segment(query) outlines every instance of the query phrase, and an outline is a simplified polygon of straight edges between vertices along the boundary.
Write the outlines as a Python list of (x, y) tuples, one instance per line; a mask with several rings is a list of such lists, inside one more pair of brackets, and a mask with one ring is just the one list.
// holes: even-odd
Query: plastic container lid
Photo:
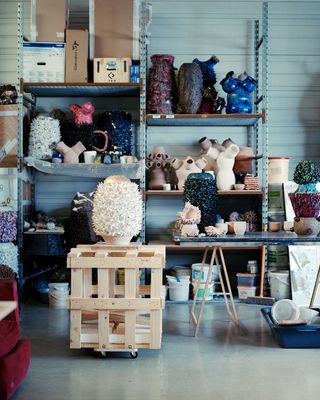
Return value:
[(279, 323), (279, 321), (295, 321), (299, 320), (300, 312), (298, 305), (297, 305), (291, 300), (287, 299), (283, 299), (278, 301), (272, 306), (271, 313), (272, 317), (276, 323)]

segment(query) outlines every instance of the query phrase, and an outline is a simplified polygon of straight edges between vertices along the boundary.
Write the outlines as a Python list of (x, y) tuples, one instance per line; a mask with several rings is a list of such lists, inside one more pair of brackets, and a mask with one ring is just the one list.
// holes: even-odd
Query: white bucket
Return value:
[(286, 246), (280, 246), (272, 245), (268, 247), (268, 266), (275, 269), (285, 269), (282, 267), (288, 267), (289, 262), (288, 247)]
[[(210, 284), (209, 284), (207, 289), (206, 294), (205, 300), (212, 300), (213, 296), (214, 288), (214, 284), (212, 283)], [(200, 286), (198, 291), (197, 300), (200, 300), (201, 302), (204, 293), (205, 287), (205, 283), (200, 283)], [(193, 295), (195, 296), (197, 285), (197, 281), (193, 281), (192, 283), (193, 287)]]
[[(203, 263), (194, 263), (196, 264), (192, 264), (191, 269), (192, 267), (192, 281), (198, 281), (199, 276), (202, 264)], [(210, 282), (211, 284), (211, 281), (218, 282), (219, 280), (219, 270), (220, 266), (214, 265), (213, 264), (212, 271), (212, 278)], [(204, 264), (204, 265), (201, 278), (201, 283), (205, 283), (208, 275), (209, 268), (209, 264)]]
[(288, 178), (289, 158), (283, 157), (269, 157), (268, 160), (268, 183), (281, 183), (286, 182), (289, 180)]
[(49, 306), (54, 308), (65, 309), (66, 309), (68, 305), (69, 289), (69, 284), (67, 283), (49, 283)]
[(289, 299), (291, 296), (290, 284), (289, 271), (269, 271), (268, 274), (269, 281), (271, 294), (271, 297), (273, 297), (277, 300), (285, 299)]
[(182, 280), (178, 282), (179, 281), (170, 280), (168, 281), (169, 287), (169, 299), (175, 301), (187, 301), (189, 298), (189, 287), (190, 283), (188, 278), (188, 280)]

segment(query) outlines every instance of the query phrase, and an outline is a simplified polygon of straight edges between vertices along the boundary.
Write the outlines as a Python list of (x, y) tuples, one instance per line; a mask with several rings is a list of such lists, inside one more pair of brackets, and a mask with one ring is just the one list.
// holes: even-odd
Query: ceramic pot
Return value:
[(132, 238), (132, 236), (119, 236), (103, 235), (103, 238), (106, 244), (109, 245), (117, 245), (121, 246), (128, 245), (130, 242)]
[(314, 217), (316, 218), (320, 216), (320, 193), (289, 193), (289, 197), (293, 207), (296, 217)]
[(320, 223), (316, 218), (310, 217), (303, 217), (297, 218), (297, 216), (294, 220), (294, 231), (297, 235), (306, 236), (316, 236), (319, 234), (320, 230)]

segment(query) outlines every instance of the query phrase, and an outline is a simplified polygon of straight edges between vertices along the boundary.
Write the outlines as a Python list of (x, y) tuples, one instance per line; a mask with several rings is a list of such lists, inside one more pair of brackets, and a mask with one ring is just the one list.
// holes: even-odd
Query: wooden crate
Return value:
[(17, 142), (18, 116), (18, 107), (15, 103), (15, 105), (0, 105), (0, 149), (6, 150), (5, 151), (4, 159), (0, 159), (0, 167), (17, 167)]
[[(79, 245), (68, 254), (67, 267), (71, 269), (71, 293), (69, 301), (70, 317), (70, 348), (92, 348), (98, 351), (133, 351), (140, 348), (157, 349), (161, 348), (162, 328), (162, 310), (164, 306), (164, 299), (162, 287), (162, 271), (165, 265), (165, 246), (148, 246), (144, 245), (122, 246), (108, 246), (101, 244), (94, 245)], [(149, 267), (151, 271), (151, 285), (140, 285), (140, 272)], [(124, 269), (124, 285), (118, 285), (117, 271), (120, 267)]]

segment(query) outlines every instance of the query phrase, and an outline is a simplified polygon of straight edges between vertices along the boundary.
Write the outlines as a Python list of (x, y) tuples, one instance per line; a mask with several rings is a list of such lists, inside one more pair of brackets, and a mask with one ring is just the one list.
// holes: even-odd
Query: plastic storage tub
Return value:
[(276, 325), (271, 315), (271, 307), (266, 307), (261, 309), (261, 313), (262, 312), (274, 335), (278, 342), (280, 347), (285, 348), (320, 348), (320, 325), (282, 326)]
[(258, 276), (257, 274), (245, 273), (237, 273), (237, 278), (238, 286), (257, 286)]
[(255, 296), (256, 294), (256, 286), (238, 286), (238, 295), (239, 299), (246, 299), (249, 297)]

